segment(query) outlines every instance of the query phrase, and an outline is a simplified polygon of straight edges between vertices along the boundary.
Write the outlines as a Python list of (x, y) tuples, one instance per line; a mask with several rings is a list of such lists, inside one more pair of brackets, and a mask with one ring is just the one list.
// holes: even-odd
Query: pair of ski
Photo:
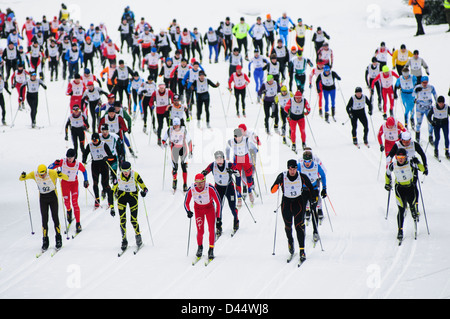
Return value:
[[(201, 260), (203, 256), (199, 257), (196, 256), (193, 262), (192, 261), (192, 266), (194, 266)], [(209, 265), (214, 259), (214, 257), (212, 258), (208, 258), (207, 256), (207, 259), (204, 264), (205, 266), (205, 267)]]
[[(360, 149), (360, 145), (357, 143), (352, 143), (359, 149)], [(370, 145), (368, 143), (364, 143), (364, 145), (368, 148), (370, 148)]]
[[(418, 223), (417, 220), (414, 220), (414, 239), (417, 240), (418, 233), (417, 224)], [(404, 239), (403, 235), (401, 238), (397, 238), (398, 240), (398, 246), (401, 246)]]
[[(136, 248), (133, 252), (134, 256), (135, 255), (141, 250), (144, 245), (145, 244), (141, 244), (141, 245), (136, 247)], [(128, 246), (123, 250), (122, 250), (118, 253), (118, 257), (120, 257), (128, 250)]]
[[(306, 260), (306, 258), (304, 257), (300, 257), (299, 259), (298, 266), (299, 269)], [(290, 263), (293, 259), (296, 254), (297, 253), (293, 253), (291, 254), (290, 254), (286, 261), (288, 262), (286, 263)]]
[[(53, 248), (51, 253), (51, 257), (54, 257), (56, 254), (57, 253), (62, 249), (62, 247), (60, 248)], [(36, 258), (39, 258), (43, 255), (49, 250), (47, 249), (43, 250), (42, 248), (41, 251), (36, 254)]]

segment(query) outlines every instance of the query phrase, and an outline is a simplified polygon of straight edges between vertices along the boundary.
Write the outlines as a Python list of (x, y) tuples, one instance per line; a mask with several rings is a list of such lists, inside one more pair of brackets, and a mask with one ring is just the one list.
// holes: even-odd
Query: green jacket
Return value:
[(232, 31), (236, 38), (238, 39), (242, 39), (247, 37), (247, 34), (250, 28), (248, 24), (246, 23), (239, 23), (235, 25), (234, 26)]

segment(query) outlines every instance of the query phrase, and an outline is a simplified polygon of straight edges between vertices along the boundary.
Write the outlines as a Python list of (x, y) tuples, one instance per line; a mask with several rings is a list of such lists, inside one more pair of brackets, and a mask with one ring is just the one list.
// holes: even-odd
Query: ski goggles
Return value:
[(396, 155), (396, 159), (399, 160), (406, 160), (407, 156), (403, 155)]

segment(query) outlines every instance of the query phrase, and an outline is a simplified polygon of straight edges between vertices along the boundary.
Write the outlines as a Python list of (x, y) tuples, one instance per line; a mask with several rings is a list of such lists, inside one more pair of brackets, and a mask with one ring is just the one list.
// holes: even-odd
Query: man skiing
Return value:
[(65, 159), (56, 160), (47, 167), (50, 169), (55, 169), (60, 168), (62, 173), (68, 176), (68, 180), (61, 180), (61, 189), (65, 207), (66, 207), (67, 220), (69, 224), (69, 228), (73, 220), (72, 211), (75, 218), (76, 224), (76, 234), (80, 233), (82, 229), (80, 221), (80, 208), (78, 202), (79, 195), (78, 174), (80, 170), (83, 174), (84, 180), (83, 185), (85, 189), (89, 187), (87, 172), (84, 165), (77, 160), (76, 159), (76, 150), (71, 148), (67, 150)]
[(283, 195), (281, 205), (281, 210), (285, 226), (285, 230), (288, 242), (288, 247), (290, 255), (288, 261), (290, 261), (295, 252), (294, 245), (294, 239), (292, 235), (292, 227), (294, 227), (296, 231), (299, 248), (300, 263), (302, 263), (306, 260), (305, 247), (305, 212), (306, 202), (309, 200), (313, 205), (318, 200), (313, 197), (314, 188), (307, 176), (298, 171), (297, 161), (292, 159), (287, 162), (287, 170), (279, 174), (271, 188), (271, 193), (274, 194), (281, 189)]
[(302, 147), (305, 148), (306, 144), (305, 120), (305, 116), (309, 115), (310, 109), (309, 104), (300, 91), (297, 91), (294, 96), (289, 100), (288, 100), (284, 109), (287, 114), (288, 114), (287, 118), (289, 123), (290, 129), (290, 135), (292, 143), (292, 149), (295, 153), (297, 151), (296, 146), (296, 129), (298, 124), (300, 132), (301, 133)]
[[(192, 218), (195, 213), (195, 221), (197, 229), (197, 241), (198, 247), (196, 255), (198, 261), (201, 257), (203, 252), (203, 239), (205, 223), (205, 218), (208, 224), (209, 240), (208, 260), (214, 259), (215, 230), (216, 218), (220, 218), (221, 207), (221, 203), (216, 189), (211, 184), (207, 183), (204, 174), (197, 174), (195, 177), (195, 181), (186, 193), (184, 204), (185, 209), (188, 218)], [(192, 199), (194, 202), (194, 212), (192, 212), (190, 205)]]
[(363, 140), (365, 145), (368, 146), (368, 134), (369, 128), (367, 118), (365, 111), (365, 103), (368, 107), (368, 113), (370, 117), (372, 114), (372, 105), (369, 98), (364, 95), (360, 86), (355, 89), (355, 94), (350, 98), (348, 103), (346, 109), (351, 121), (352, 127), (352, 137), (354, 145), (358, 146), (357, 133), (357, 121), (359, 120), (364, 127), (364, 131)]

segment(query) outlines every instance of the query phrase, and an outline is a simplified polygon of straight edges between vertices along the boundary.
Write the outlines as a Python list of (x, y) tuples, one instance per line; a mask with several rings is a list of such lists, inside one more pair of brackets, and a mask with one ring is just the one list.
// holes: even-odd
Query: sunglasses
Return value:
[(402, 155), (398, 155), (396, 156), (397, 160), (405, 160), (407, 156)]

